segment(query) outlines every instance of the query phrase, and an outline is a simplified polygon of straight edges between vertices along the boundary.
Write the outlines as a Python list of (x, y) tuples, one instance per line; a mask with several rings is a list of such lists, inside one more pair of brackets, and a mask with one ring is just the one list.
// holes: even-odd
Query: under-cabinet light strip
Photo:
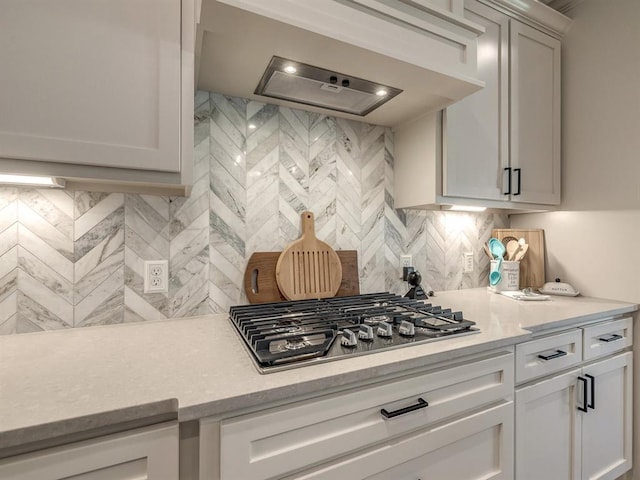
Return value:
[(65, 184), (65, 180), (59, 178), (48, 176), (12, 175), (14, 174), (0, 174), (0, 184), (6, 184), (30, 186), (64, 188)]

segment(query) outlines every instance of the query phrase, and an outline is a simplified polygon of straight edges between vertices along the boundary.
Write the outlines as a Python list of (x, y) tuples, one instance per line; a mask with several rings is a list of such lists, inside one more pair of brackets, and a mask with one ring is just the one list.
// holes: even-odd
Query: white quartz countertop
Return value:
[(481, 288), (437, 293), (430, 302), (463, 311), (466, 318), (475, 321), (481, 333), (268, 374), (259, 374), (226, 315), (213, 315), (191, 318), (24, 334), (0, 337), (0, 449), (75, 433), (97, 417), (102, 425), (111, 419), (115, 423), (119, 421), (122, 413), (143, 405), (177, 398), (179, 420), (186, 421), (262, 405), (403, 371), (525, 341), (537, 332), (579, 324), (636, 311), (636, 304), (584, 297), (556, 297), (544, 302), (517, 301)]

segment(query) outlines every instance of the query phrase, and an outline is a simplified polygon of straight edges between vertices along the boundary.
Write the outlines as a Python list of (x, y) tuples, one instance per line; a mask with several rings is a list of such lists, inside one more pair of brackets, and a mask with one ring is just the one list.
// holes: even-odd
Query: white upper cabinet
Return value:
[[(556, 27), (557, 16), (570, 20), (555, 11), (550, 18), (529, 20), (504, 7), (509, 1), (483, 2), (468, 0), (465, 4), (465, 18), (486, 28), (478, 41), (478, 78), (485, 83), (485, 88), (450, 106), (437, 117), (425, 117), (397, 128), (395, 169), (396, 175), (396, 208), (432, 208), (444, 205), (472, 205), (515, 210), (543, 209), (560, 204), (560, 40), (550, 34), (551, 27), (545, 29), (543, 20)], [(537, 5), (547, 15), (548, 7)]]
[(511, 183), (506, 191), (511, 191), (511, 201), (556, 205), (560, 204), (560, 150), (561, 146), (560, 107), (560, 41), (521, 23), (511, 20), (511, 62), (510, 66), (511, 82), (511, 114), (510, 121)]
[[(105, 171), (61, 169), (59, 165), (101, 167), (163, 173), (165, 180), (150, 178), (148, 182), (164, 182), (170, 173), (178, 176), (190, 171), (193, 119), (193, 57), (195, 21), (193, 0), (79, 0), (35, 1), (8, 0), (3, 2), (0, 18), (0, 57), (2, 64), (0, 81), (0, 158), (24, 161), (25, 173), (43, 173), (92, 179), (110, 180)], [(3, 172), (17, 170), (16, 163), (3, 160), (0, 167)], [(119, 179), (130, 180), (125, 174)]]
[(509, 139), (508, 134), (509, 118), (509, 19), (504, 14), (477, 2), (468, 2), (466, 17), (485, 27), (486, 31), (478, 40), (478, 75), (484, 83), (486, 87), (446, 109), (444, 120), (445, 150), (443, 154), (446, 159), (443, 164), (443, 194), (447, 196), (500, 200), (504, 199), (501, 181), (503, 169), (509, 166)]

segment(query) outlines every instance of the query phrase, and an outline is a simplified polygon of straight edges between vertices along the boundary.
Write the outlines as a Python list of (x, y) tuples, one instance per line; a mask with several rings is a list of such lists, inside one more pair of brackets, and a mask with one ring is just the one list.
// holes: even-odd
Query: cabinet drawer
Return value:
[(516, 345), (515, 375), (516, 383), (524, 382), (532, 379), (550, 374), (578, 364), (582, 361), (582, 334), (579, 328), (571, 331)]
[(621, 350), (632, 345), (633, 334), (632, 329), (632, 318), (625, 318), (623, 319), (599, 324), (583, 328), (583, 357), (585, 361), (610, 354)]
[[(284, 474), (327, 461), (335, 457), (414, 430), (475, 408), (513, 395), (513, 353), (505, 354), (442, 370), (419, 374), (380, 384), (294, 404), (254, 414), (238, 417), (221, 422), (221, 470), (221, 480), (244, 478), (258, 479), (281, 478)], [(406, 413), (393, 416), (397, 411), (409, 407), (418, 407)], [(392, 418), (384, 418), (382, 409), (392, 414)]]
[(316, 480), (357, 479), (378, 480), (423, 478), (430, 479), (508, 480), (513, 478), (513, 461), (514, 410), (512, 401), (434, 428), (426, 428), (407, 438), (405, 437), (389, 444), (384, 444), (363, 453), (342, 459), (301, 474), (288, 477), (284, 480)]
[(177, 420), (160, 424), (33, 452), (0, 460), (0, 478), (4, 480), (31, 480), (54, 479), (94, 480), (140, 479), (155, 480), (177, 480), (179, 472), (179, 429)]

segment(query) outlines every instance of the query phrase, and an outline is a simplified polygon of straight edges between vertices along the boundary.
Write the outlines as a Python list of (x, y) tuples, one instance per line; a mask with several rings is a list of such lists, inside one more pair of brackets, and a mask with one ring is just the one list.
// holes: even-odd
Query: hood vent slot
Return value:
[(366, 115), (402, 92), (402, 90), (384, 85), (279, 57), (273, 56), (254, 93), (260, 95), (328, 109), (361, 116)]

